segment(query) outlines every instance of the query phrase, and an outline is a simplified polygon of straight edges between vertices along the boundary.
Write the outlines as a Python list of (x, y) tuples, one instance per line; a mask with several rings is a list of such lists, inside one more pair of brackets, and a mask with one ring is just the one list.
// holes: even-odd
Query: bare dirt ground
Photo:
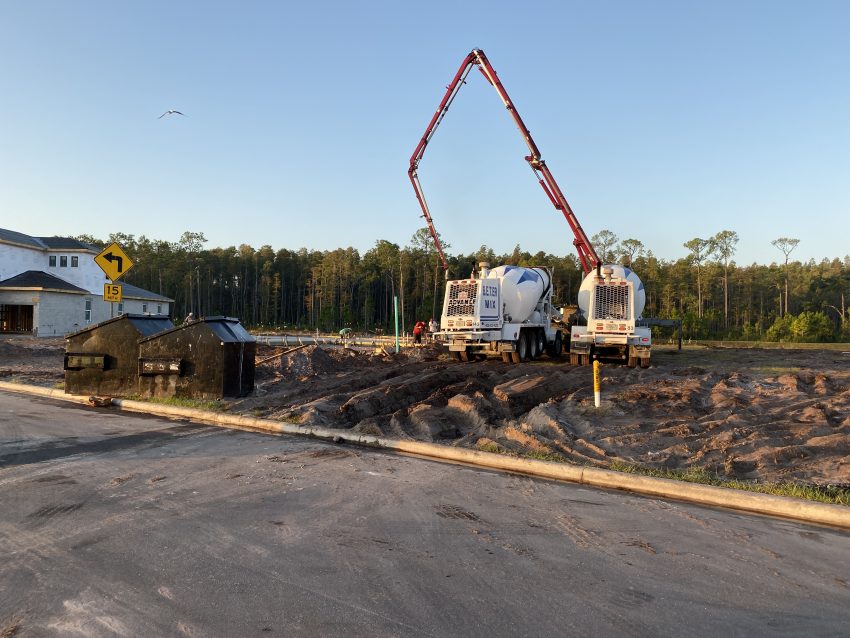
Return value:
[[(254, 395), (225, 403), (228, 411), (299, 423), (349, 429), (361, 432), (527, 454), (556, 456), (569, 461), (604, 467), (617, 462), (657, 468), (684, 469), (698, 467), (729, 478), (806, 482), (821, 485), (850, 486), (850, 354), (838, 350), (750, 349), (687, 347), (682, 351), (663, 346), (654, 348), (651, 369), (632, 369), (616, 365), (603, 365), (603, 404), (598, 410), (594, 407), (591, 369), (549, 359), (515, 365), (492, 360), (463, 363), (451, 361), (437, 345), (387, 355), (312, 346), (257, 366)], [(0, 337), (0, 379), (52, 386), (62, 383), (63, 340)], [(258, 362), (283, 349), (258, 346)]]

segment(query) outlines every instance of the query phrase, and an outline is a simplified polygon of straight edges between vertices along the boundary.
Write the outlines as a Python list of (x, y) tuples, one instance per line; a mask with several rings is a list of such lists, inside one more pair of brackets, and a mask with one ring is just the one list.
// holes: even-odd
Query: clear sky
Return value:
[[(577, 2), (158, 2), (0, 0), (0, 226), (33, 235), (130, 234), (175, 242), (184, 231), (204, 232), (210, 247), (249, 244), (255, 247), (330, 249), (352, 246), (365, 253), (380, 238), (405, 246), (423, 221), (406, 173), (412, 151), (464, 56), (474, 47), (486, 51), (588, 235), (607, 228), (622, 238), (637, 238), (662, 259), (684, 257), (683, 242), (729, 229), (739, 233), (738, 263), (781, 261), (770, 241), (784, 235), (802, 240), (792, 259), (844, 257), (850, 249), (850, 1)], [(574, 253), (568, 225), (543, 194), (523, 158), (526, 148), (493, 90), (475, 71), (427, 151), (419, 172), (437, 227), (453, 253), (473, 251), (483, 244), (505, 253), (518, 243), (529, 252)], [(169, 108), (186, 114), (158, 119)]]

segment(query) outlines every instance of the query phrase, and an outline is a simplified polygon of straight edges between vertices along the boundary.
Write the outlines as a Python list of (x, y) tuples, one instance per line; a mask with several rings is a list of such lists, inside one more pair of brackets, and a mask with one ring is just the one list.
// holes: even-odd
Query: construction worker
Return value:
[(421, 345), (422, 341), (422, 335), (426, 328), (424, 322), (418, 321), (415, 325), (413, 329), (414, 343)]

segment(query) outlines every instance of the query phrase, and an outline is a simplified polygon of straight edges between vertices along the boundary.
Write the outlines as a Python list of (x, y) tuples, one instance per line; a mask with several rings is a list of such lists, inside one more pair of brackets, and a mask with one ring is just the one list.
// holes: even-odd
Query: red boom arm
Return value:
[(525, 157), (541, 186), (556, 209), (562, 212), (571, 228), (575, 237), (573, 242), (578, 253), (584, 272), (588, 273), (595, 269), (600, 260), (578, 221), (570, 206), (544, 161), (540, 156), (540, 152), (497, 75), (483, 51), (474, 49), (467, 55), (452, 81), (447, 87), (446, 92), (410, 159), (409, 176), (444, 268), (448, 271), (448, 264), (444, 254), (418, 178), (417, 169), (427, 146), (473, 66), (478, 66), (479, 70), (496, 90), (519, 130), (531, 153)]

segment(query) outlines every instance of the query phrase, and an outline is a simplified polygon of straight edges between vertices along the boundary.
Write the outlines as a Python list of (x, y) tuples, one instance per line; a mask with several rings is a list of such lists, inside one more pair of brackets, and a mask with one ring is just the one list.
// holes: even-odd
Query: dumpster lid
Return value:
[(174, 327), (169, 325), (168, 329), (156, 334), (146, 336), (140, 340), (140, 342), (149, 340), (160, 337), (167, 333), (180, 330), (191, 329), (201, 325), (205, 325), (210, 330), (223, 342), (228, 343), (251, 342), (255, 341), (254, 337), (242, 326), (239, 319), (231, 317), (216, 316), (202, 318), (190, 323)]
[(216, 316), (203, 319), (223, 342), (251, 342), (255, 341), (254, 337), (243, 327), (238, 319), (221, 316)]
[(136, 314), (126, 313), (83, 328), (75, 332), (69, 333), (65, 335), (66, 339), (72, 337), (97, 329), (105, 325), (123, 320), (129, 321), (134, 328), (144, 337), (173, 328), (175, 326), (167, 316), (155, 315)]

